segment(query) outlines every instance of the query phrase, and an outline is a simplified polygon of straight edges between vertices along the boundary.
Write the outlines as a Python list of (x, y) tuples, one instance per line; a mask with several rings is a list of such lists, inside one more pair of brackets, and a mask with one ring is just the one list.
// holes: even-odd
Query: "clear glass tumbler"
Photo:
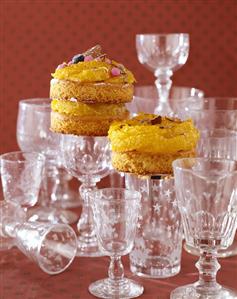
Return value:
[(24, 212), (18, 204), (12, 202), (0, 201), (0, 240), (9, 239), (13, 240), (14, 245), (18, 247), (28, 258), (37, 263), (42, 270), (48, 274), (59, 274), (69, 267), (75, 257), (77, 249), (77, 240), (76, 235), (72, 228), (65, 224), (57, 224), (34, 222), (25, 222), (26, 216)]
[(42, 154), (35, 152), (23, 152), (20, 151), (16, 152), (11, 152), (0, 155), (0, 163), (1, 177), (3, 188), (3, 193), (5, 201), (13, 201), (18, 203), (21, 207), (26, 209), (33, 206), (37, 203), (39, 192), (42, 180), (45, 163), (45, 158)]
[(183, 231), (182, 232), (181, 216), (177, 206), (174, 187), (174, 178), (167, 175), (139, 176), (127, 173), (125, 176), (125, 186), (130, 190), (135, 190), (140, 192), (142, 196), (141, 203), (142, 208), (139, 215), (138, 226), (133, 249), (129, 255), (130, 261), (130, 268), (133, 273), (139, 276), (153, 278), (162, 278), (174, 276), (179, 273), (180, 269)]

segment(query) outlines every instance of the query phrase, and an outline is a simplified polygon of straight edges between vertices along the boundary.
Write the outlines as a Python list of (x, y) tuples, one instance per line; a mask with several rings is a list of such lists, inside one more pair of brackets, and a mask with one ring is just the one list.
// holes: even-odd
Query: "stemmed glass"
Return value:
[(4, 200), (5, 201), (0, 201), (0, 249), (1, 247), (1, 243), (5, 241), (5, 239), (10, 240), (31, 260), (37, 263), (42, 270), (48, 274), (58, 274), (64, 271), (72, 262), (76, 254), (77, 246), (77, 241), (76, 234), (70, 226), (65, 224), (52, 224), (48, 223), (26, 222), (26, 215), (23, 209), (16, 203)]
[(78, 250), (77, 255), (82, 256), (101, 256), (102, 254), (98, 247), (97, 238), (94, 229), (94, 223), (93, 221), (91, 204), (88, 196), (90, 192), (96, 189), (96, 183), (109, 174), (110, 170), (110, 152), (109, 143), (107, 137), (79, 136), (66, 134), (61, 136), (61, 152), (64, 166), (70, 174), (78, 179), (82, 183), (79, 190), (83, 202), (82, 205), (82, 212), (77, 227), (79, 232), (78, 245)]
[(136, 46), (138, 57), (139, 62), (152, 71), (157, 78), (155, 82), (158, 92), (159, 96), (159, 100), (158, 105), (155, 110), (155, 114), (165, 115), (169, 115), (173, 113), (168, 101), (170, 89), (172, 84), (171, 77), (176, 70), (186, 63), (189, 53), (189, 35), (185, 33), (173, 33), (169, 34), (136, 34)]
[[(214, 98), (202, 98), (198, 103), (191, 99), (185, 103), (185, 109), (183, 109), (184, 103), (177, 106), (180, 115), (182, 114), (184, 118), (192, 118), (197, 128), (199, 129), (201, 137), (197, 149), (197, 155), (200, 157), (223, 158), (237, 161), (237, 98), (229, 97), (216, 97)], [(226, 257), (237, 254), (237, 242), (235, 241), (231, 246), (226, 249), (218, 251), (218, 257)], [(198, 255), (198, 251), (185, 243), (184, 247), (189, 253)]]
[[(59, 178), (61, 171), (59, 167), (61, 163), (59, 153), (60, 135), (50, 131), (50, 114), (51, 110), (50, 103), (50, 99), (44, 98), (37, 98), (33, 99), (21, 100), (19, 106), (17, 124), (17, 139), (20, 149), (26, 151), (34, 151), (42, 153), (46, 156), (46, 163), (45, 178), (44, 178), (40, 195), (39, 207), (32, 209), (30, 219), (33, 220), (48, 221), (56, 223), (59, 222), (68, 223), (72, 223), (76, 221), (78, 217), (75, 213), (62, 209), (59, 204), (60, 197), (62, 198), (59, 193), (59, 184), (60, 186)], [(74, 198), (70, 201), (76, 202), (80, 202)], [(64, 192), (69, 190), (67, 188)], [(68, 197), (67, 200), (71, 200)]]
[(173, 166), (175, 179), (176, 194), (179, 208), (182, 218), (186, 243), (200, 250), (200, 257), (196, 265), (199, 271), (199, 280), (193, 284), (180, 287), (171, 292), (171, 299), (199, 299), (203, 298), (220, 299), (224, 298), (228, 299), (232, 298), (236, 298), (237, 294), (232, 291), (222, 286), (216, 282), (216, 273), (220, 269), (220, 265), (217, 260), (217, 253), (219, 249), (227, 248), (233, 241), (236, 226), (237, 216), (237, 162), (232, 160), (217, 159), (209, 158), (188, 158), (177, 160), (173, 162)]
[(90, 293), (100, 298), (134, 298), (140, 296), (143, 292), (143, 286), (131, 280), (124, 277), (124, 270), (121, 260), (121, 256), (129, 253), (132, 249), (135, 236), (138, 217), (140, 206), (140, 202), (141, 196), (139, 192), (132, 190), (128, 190), (121, 188), (106, 188), (95, 191), (90, 194), (92, 201), (93, 210), (96, 232), (98, 239), (99, 246), (104, 253), (110, 256), (111, 260), (108, 272), (108, 278), (97, 281), (93, 283), (89, 286)]

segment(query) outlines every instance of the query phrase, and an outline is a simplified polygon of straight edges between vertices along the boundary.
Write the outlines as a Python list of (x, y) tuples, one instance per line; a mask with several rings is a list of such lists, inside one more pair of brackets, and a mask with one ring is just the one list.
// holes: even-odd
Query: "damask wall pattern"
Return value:
[(191, 47), (188, 62), (174, 74), (173, 81), (175, 85), (184, 86), (194, 86), (204, 90), (208, 96), (237, 96), (237, 86), (236, 82), (237, 74), (237, 31), (237, 1), (231, 0), (109, 0), (0, 0), (0, 137), (1, 141), (0, 153), (17, 149), (16, 135), (15, 131), (18, 105), (19, 99), (37, 97), (48, 97), (50, 75), (59, 63), (69, 59), (74, 55), (96, 44), (100, 43), (109, 56), (123, 63), (134, 72), (138, 85), (153, 84), (154, 80), (153, 74), (140, 65), (137, 59), (135, 47), (135, 33), (182, 32), (189, 32), (191, 37)]

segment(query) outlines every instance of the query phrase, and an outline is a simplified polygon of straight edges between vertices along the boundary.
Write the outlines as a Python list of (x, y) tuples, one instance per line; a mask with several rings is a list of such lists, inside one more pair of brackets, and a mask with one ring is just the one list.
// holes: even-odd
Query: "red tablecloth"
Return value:
[[(48, 275), (41, 271), (39, 267), (32, 262), (16, 249), (13, 249), (8, 251), (0, 252), (0, 299), (83, 299), (96, 298), (88, 293), (88, 285), (92, 282), (107, 276), (107, 272), (109, 261), (109, 257), (91, 258), (84, 258), (80, 257), (75, 259), (70, 267), (64, 273), (53, 276)], [(123, 258), (126, 276), (141, 282), (145, 289), (144, 294), (139, 298), (150, 299), (168, 299), (171, 291), (178, 286), (193, 282), (198, 279), (197, 270), (194, 265), (197, 260), (197, 258), (183, 251), (182, 268), (180, 273), (172, 278), (164, 279), (142, 279), (135, 276), (129, 271), (128, 257)], [(220, 283), (237, 290), (237, 256), (220, 260), (222, 267), (218, 274), (218, 280)]]

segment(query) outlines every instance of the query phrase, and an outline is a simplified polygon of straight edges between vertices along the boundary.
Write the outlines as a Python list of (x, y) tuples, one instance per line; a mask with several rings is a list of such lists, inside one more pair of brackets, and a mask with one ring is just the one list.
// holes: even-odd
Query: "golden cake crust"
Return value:
[(195, 157), (195, 150), (191, 150), (193, 151), (188, 151), (180, 152), (173, 154), (152, 154), (137, 152), (136, 151), (130, 152), (112, 152), (112, 163), (113, 167), (119, 171), (133, 173), (141, 175), (156, 174), (172, 174), (173, 170), (172, 169), (172, 162), (179, 158), (191, 157)]
[(133, 93), (134, 89), (132, 84), (127, 83), (123, 84), (116, 83), (83, 83), (75, 81), (55, 79), (52, 79), (50, 85), (50, 98), (54, 99), (63, 100), (68, 100), (72, 98), (76, 99), (78, 102), (89, 103), (123, 103), (130, 102), (133, 97)]
[[(71, 134), (75, 135), (90, 136), (107, 136), (110, 125), (115, 119), (111, 117), (97, 118), (99, 117), (91, 118), (78, 116), (68, 115), (52, 111), (51, 114), (51, 130), (57, 133)], [(127, 111), (122, 114), (116, 117), (116, 121), (118, 119), (124, 119), (129, 117), (129, 112)]]

